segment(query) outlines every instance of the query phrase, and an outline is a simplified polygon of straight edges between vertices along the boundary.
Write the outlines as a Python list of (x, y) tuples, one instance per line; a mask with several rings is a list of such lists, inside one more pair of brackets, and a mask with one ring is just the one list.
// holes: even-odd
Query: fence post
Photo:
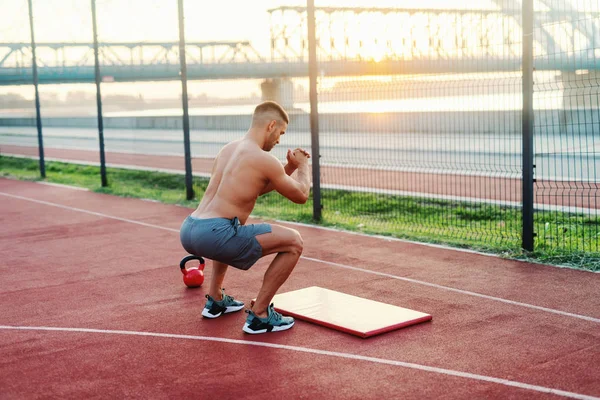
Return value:
[(183, 0), (178, 0), (179, 37), (179, 48), (182, 90), (183, 121), (184, 139), (185, 174), (186, 194), (186, 199), (191, 201), (194, 197), (194, 194), (192, 176), (191, 155), (190, 143), (189, 126), (188, 96), (187, 89), (187, 69), (185, 49), (184, 11)]
[(39, 162), (40, 174), (42, 178), (46, 178), (43, 141), (39, 94), (38, 87), (38, 78), (36, 54), (36, 49), (34, 33), (33, 18), (32, 0), (28, 0), (31, 41), (32, 53), (32, 64), (33, 80), (35, 91), (36, 122), (37, 126), (38, 136)]
[(99, 49), (98, 48), (97, 32), (96, 11), (95, 0), (91, 0), (92, 15), (93, 23), (94, 56), (95, 58), (95, 78), (96, 90), (97, 110), (98, 128), (99, 140), (100, 162), (101, 182), (101, 186), (105, 187), (108, 185), (106, 173), (105, 150), (104, 143), (103, 124), (102, 101), (100, 83)]
[(523, 32), (522, 77), (523, 102), (522, 117), (522, 166), (523, 170), (522, 181), (522, 248), (529, 251), (533, 251), (534, 247), (534, 194), (533, 133), (534, 123), (533, 100), (533, 23), (534, 13), (533, 0), (523, 0), (522, 5), (522, 22)]
[(309, 78), (310, 116), (311, 141), (312, 161), (313, 200), (313, 219), (317, 221), (321, 220), (322, 214), (322, 210), (320, 186), (320, 157), (319, 134), (318, 112), (317, 79), (316, 26), (314, 0), (307, 0), (307, 14), (309, 65)]

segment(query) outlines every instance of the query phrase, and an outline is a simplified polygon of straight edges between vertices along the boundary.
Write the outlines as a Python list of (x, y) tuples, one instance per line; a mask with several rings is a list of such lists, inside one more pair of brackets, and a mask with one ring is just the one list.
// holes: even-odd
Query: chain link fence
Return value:
[[(255, 12), (256, 7), (228, 0), (212, 11), (192, 2), (185, 2), (185, 23), (191, 162), (197, 201), (202, 195), (210, 176), (212, 161), (224, 143), (241, 138), (249, 127), (253, 108), (262, 100), (277, 100), (290, 114), (289, 130), (272, 153), (284, 163), (287, 148), (311, 148), (312, 138), (318, 132), (319, 148), (311, 160), (320, 164), (318, 199), (312, 196), (307, 205), (295, 205), (274, 193), (258, 198), (255, 216), (307, 222), (318, 216), (321, 224), (366, 232), (499, 251), (519, 253), (526, 235), (533, 235), (534, 252), (541, 252), (552, 261), (576, 264), (600, 255), (598, 184), (600, 163), (600, 7), (592, 0), (545, 0), (537, 4), (531, 16), (523, 15), (521, 1), (494, 0), (491, 4), (424, 9), (377, 6), (371, 3), (356, 7), (334, 7), (318, 0), (315, 9), (315, 43), (309, 41), (307, 7), (272, 4), (260, 11), (260, 29), (244, 24), (211, 32), (207, 27), (227, 8), (242, 7), (243, 14)], [(174, 173), (181, 177), (168, 183), (185, 197), (183, 128), (176, 3), (97, 0), (97, 13), (106, 161), (109, 166)], [(61, 85), (48, 85), (49, 71), (77, 76), (78, 71), (94, 67), (92, 47), (50, 47), (42, 42), (92, 42), (92, 15), (80, 2), (73, 2), (72, 13), (85, 16), (80, 27), (62, 31), (37, 12), (34, 23), (38, 33), (44, 141), (49, 159), (64, 159), (82, 163), (98, 164), (98, 136), (94, 82), (84, 78), (78, 90), (64, 91)], [(20, 112), (0, 110), (0, 136), (3, 154), (36, 155), (35, 111), (22, 105)], [(533, 182), (524, 181), (524, 122), (523, 18), (533, 18), (533, 155)], [(27, 76), (29, 68), (26, 45), (19, 51), (5, 45), (0, 78)], [(316, 83), (318, 99), (318, 125), (311, 127), (310, 79)], [(140, 9), (144, 11), (122, 32), (108, 28), (116, 21), (122, 25)], [(316, 47), (316, 75), (309, 76), (309, 47)], [(135, 172), (122, 183), (109, 176), (109, 184), (127, 186), (127, 179), (146, 179)], [(533, 227), (524, 226), (523, 212), (533, 210)], [(0, 95), (7, 100), (12, 86), (0, 86)], [(523, 197), (528, 184), (533, 185), (533, 201)], [(34, 9), (51, 7), (51, 2), (33, 1)], [(29, 41), (21, 28), (13, 41)], [(160, 19), (168, 22), (159, 26), (146, 22)], [(26, 22), (26, 7), (17, 11)], [(80, 38), (83, 27), (90, 37)]]
[(536, 248), (550, 252), (569, 254), (580, 253), (586, 258), (598, 253), (600, 249), (599, 230), (600, 132), (600, 7), (597, 2), (581, 0), (546, 1), (547, 6), (557, 14), (556, 18), (538, 21), (534, 30), (534, 66), (553, 64), (560, 66), (560, 70), (549, 73), (534, 72), (535, 136), (535, 197), (537, 204), (535, 216)]

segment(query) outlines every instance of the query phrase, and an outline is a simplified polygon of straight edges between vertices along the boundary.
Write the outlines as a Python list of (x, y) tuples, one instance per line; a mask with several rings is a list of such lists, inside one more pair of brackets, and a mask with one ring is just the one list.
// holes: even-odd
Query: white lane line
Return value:
[(148, 227), (165, 230), (178, 233), (180, 229), (169, 228), (157, 225), (151, 224), (129, 219), (112, 216), (105, 214), (91, 211), (87, 210), (59, 204), (25, 197), (6, 193), (0, 191), (0, 195), (33, 202), (40, 204), (51, 206), (68, 210), (80, 212), (105, 218), (107, 218), (129, 223), (136, 224)]
[[(584, 320), (597, 323), (600, 323), (600, 318), (577, 314), (554, 309), (506, 299), (446, 286), (418, 280), (381, 272), (369, 270), (333, 262), (305, 256), (301, 256), (302, 259), (332, 266), (395, 279), (421, 285), (463, 294), (476, 297), (505, 303), (555, 314)], [(158, 229), (179, 233), (179, 229), (175, 229), (124, 218), (117, 217), (105, 214), (63, 205), (16, 195), (0, 192), (0, 195), (19, 199), (56, 207), (68, 210), (80, 212), (102, 217)]]
[[(368, 234), (361, 232), (351, 231), (333, 227), (312, 225), (307, 223), (279, 220), (275, 220), (275, 222), (315, 229), (328, 231), (363, 237), (372, 239), (374, 238), (389, 242), (397, 242), (415, 244), (421, 246), (436, 248), (458, 252), (481, 255), (490, 257), (501, 258), (497, 255), (492, 253), (487, 253), (480, 251), (463, 248), (458, 248), (440, 244), (419, 242), (395, 237), (373, 234)], [(515, 260), (510, 261), (527, 262), (529, 261)], [(261, 219), (259, 215), (256, 219)]]
[[(426, 243), (386, 236), (356, 232), (330, 227), (313, 225), (305, 223), (279, 220), (273, 220), (276, 222), (291, 225), (301, 226), (309, 228), (341, 233), (369, 238), (375, 238), (387, 241), (395, 241), (405, 243), (409, 243), (424, 246), (473, 254), (477, 254), (492, 257), (499, 258), (496, 254), (461, 248), (457, 248), (438, 244)], [(57, 184), (41, 181), (37, 181), (34, 183), (45, 185), (54, 186), (89, 192), (89, 189), (69, 185)], [(250, 217), (257, 219), (264, 219), (264, 217), (252, 215)], [(512, 261), (534, 263), (533, 261), (514, 260)], [(600, 271), (581, 271), (583, 272), (596, 273), (600, 274)], [(7, 178), (2, 179), (20, 181), (19, 179)]]
[(582, 394), (571, 392), (499, 378), (442, 368), (394, 360), (364, 356), (348, 353), (322, 350), (304, 347), (234, 339), (215, 337), (149, 332), (79, 328), (34, 326), (12, 326), (0, 325), (0, 329), (5, 330), (36, 331), (71, 332), (140, 336), (166, 338), (215, 342), (271, 348), (325, 356), (335, 357), (407, 368), (456, 377), (498, 384), (528, 390), (562, 396), (569, 398), (587, 400), (600, 400), (600, 398)]
[[(106, 167), (129, 170), (135, 170), (167, 173), (179, 175), (184, 175), (185, 171), (173, 169), (148, 167), (137, 165), (131, 165), (115, 163), (105, 163)], [(91, 162), (79, 160), (72, 160), (59, 158), (45, 157), (45, 161), (51, 161), (67, 163), (79, 165), (92, 166), (99, 166), (100, 162)], [(35, 159), (40, 159), (36, 156), (31, 156), (19, 155), (7, 153), (3, 153), (2, 155), (18, 158)], [(208, 173), (193, 172), (192, 176), (204, 178), (210, 178), (212, 174)], [(197, 159), (201, 157), (193, 157)], [(39, 183), (46, 183), (44, 182), (36, 182)], [(81, 190), (87, 190), (86, 188)]]
[[(438, 194), (426, 192), (417, 192), (347, 185), (323, 184), (320, 186), (325, 189), (333, 189), (346, 190), (354, 192), (377, 193), (383, 194), (429, 198), (445, 200), (471, 202), (521, 208), (521, 202), (493, 199)], [(357, 169), (410, 172), (429, 174), (445, 174), (465, 176), (482, 176), (494, 178), (520, 179), (520, 176), (489, 173), (468, 172), (464, 173), (451, 172), (440, 170), (431, 170), (415, 168), (398, 168), (376, 167), (365, 165), (352, 166), (326, 163), (320, 165), (343, 169)], [(600, 209), (569, 206), (563, 205), (551, 205), (539, 203), (534, 203), (535, 210), (554, 211), (569, 213), (581, 213), (589, 215), (600, 215)], [(154, 171), (180, 175), (185, 174), (185, 170), (148, 167), (133, 165), (108, 163), (106, 166), (120, 169)], [(46, 157), (46, 161), (55, 161), (82, 165), (99, 166), (100, 162), (90, 162), (60, 158), (52, 158)], [(113, 153), (158, 156), (183, 156), (183, 154), (169, 153), (158, 153), (152, 154), (121, 151), (110, 151)], [(8, 153), (2, 155), (19, 158), (39, 159), (39, 156)], [(194, 172), (193, 176), (205, 178), (210, 178), (211, 174)], [(547, 177), (543, 179), (559, 182), (565, 180), (560, 177)], [(215, 159), (209, 155), (197, 155), (193, 159)], [(65, 147), (58, 146), (53, 148), (93, 151), (88, 149)], [(584, 182), (578, 178), (571, 178), (568, 182)]]
[(41, 181), (36, 182), (36, 183), (44, 185), (57, 187), (75, 190), (82, 191), (89, 191), (89, 189), (70, 185)]
[[(382, 194), (428, 198), (456, 201), (472, 202), (485, 204), (489, 204), (513, 207), (520, 207), (522, 203), (510, 201), (450, 195), (443, 195), (425, 192), (416, 192), (377, 188), (346, 185), (322, 184), (321, 187), (325, 189), (334, 189), (345, 190), (353, 192), (378, 193)], [(578, 207), (549, 205), (538, 203), (534, 203), (535, 210), (554, 211), (572, 213), (581, 213), (589, 215), (600, 215), (600, 209)], [(114, 163), (107, 163), (106, 166), (119, 169), (149, 171), (161, 172), (180, 175), (185, 174), (185, 171), (180, 169), (171, 169)], [(91, 162), (85, 161), (46, 157), (45, 160), (82, 165), (99, 166), (100, 162)], [(18, 158), (39, 159), (39, 156), (31, 156), (8, 153), (2, 155)], [(211, 173), (192, 172), (193, 176), (204, 178), (210, 178)], [(354, 168), (352, 167), (342, 166), (339, 168)], [(193, 158), (207, 158), (199, 156)]]
[[(335, 232), (372, 239), (374, 238), (383, 240), (389, 242), (395, 242), (406, 243), (458, 252), (481, 255), (488, 257), (501, 258), (497, 254), (463, 248), (452, 247), (447, 245), (421, 242), (411, 240), (388, 236), (373, 234), (368, 234), (361, 232), (351, 231), (339, 228), (325, 226), (321, 226), (305, 223), (279, 220), (275, 220), (276, 222), (291, 225), (301, 226), (314, 229)], [(571, 269), (576, 270), (582, 273), (595, 274), (600, 274), (600, 270), (596, 271), (579, 269), (575, 267), (567, 265), (554, 264), (549, 267), (556, 268)], [(518, 259), (509, 259), (514, 262), (549, 266), (537, 260)], [(261, 219), (261, 217), (250, 215), (254, 218)]]
[(600, 323), (600, 319), (588, 316), (577, 314), (567, 312), (535, 305), (482, 294), (465, 290), (418, 280), (394, 275), (376, 271), (365, 270), (361, 268), (353, 267), (348, 265), (326, 261), (314, 258), (302, 256), (302, 258), (311, 261), (335, 266), (341, 268), (363, 272), (385, 277), (422, 285), (472, 296), (519, 306), (547, 312), (570, 317), (577, 318), (593, 322)]

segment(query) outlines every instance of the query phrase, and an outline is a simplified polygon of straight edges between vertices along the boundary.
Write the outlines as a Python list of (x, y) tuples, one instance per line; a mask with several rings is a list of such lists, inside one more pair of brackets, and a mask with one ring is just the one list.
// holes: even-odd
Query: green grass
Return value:
[[(469, 203), (337, 190), (322, 190), (323, 217), (319, 225), (366, 233), (472, 249), (497, 254), (504, 257), (600, 271), (600, 220), (596, 217), (588, 217), (557, 212), (535, 212), (535, 229), (538, 234), (533, 253), (520, 250), (521, 215), (519, 209), (479, 203)], [(83, 187), (95, 192), (127, 197), (148, 199), (195, 208), (207, 187), (208, 179), (194, 178), (195, 199), (189, 201), (185, 199), (185, 184), (183, 175), (111, 168), (107, 170), (109, 186), (104, 188), (100, 186), (99, 167), (55, 162), (46, 162), (47, 182), (57, 183)], [(296, 205), (284, 199), (276, 193), (270, 193), (258, 199), (253, 215), (258, 217), (314, 224), (311, 199), (304, 205)], [(0, 176), (33, 181), (40, 181), (38, 160), (0, 156)]]

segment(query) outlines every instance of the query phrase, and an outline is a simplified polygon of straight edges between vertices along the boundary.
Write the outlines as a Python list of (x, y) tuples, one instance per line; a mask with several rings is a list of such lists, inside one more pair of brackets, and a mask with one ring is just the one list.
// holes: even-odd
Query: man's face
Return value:
[(269, 134), (268, 134), (264, 149), (265, 151), (269, 151), (273, 149), (275, 145), (279, 143), (281, 135), (285, 134), (288, 124), (284, 122), (279, 122), (274, 120), (269, 125)]

